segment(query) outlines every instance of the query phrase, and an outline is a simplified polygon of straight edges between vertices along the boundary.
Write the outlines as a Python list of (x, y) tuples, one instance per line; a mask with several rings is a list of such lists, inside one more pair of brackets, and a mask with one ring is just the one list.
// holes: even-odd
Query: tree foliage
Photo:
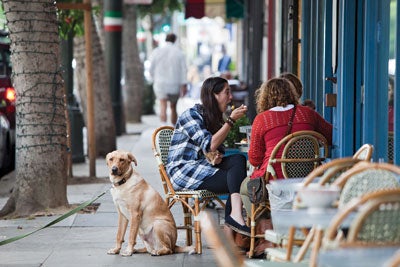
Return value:
[(166, 14), (173, 11), (181, 11), (183, 6), (180, 0), (153, 0), (153, 3), (149, 5), (138, 5), (138, 9), (141, 17), (152, 14), (152, 15), (157, 14)]
[[(74, 36), (82, 36), (84, 33), (84, 10), (69, 9), (63, 10), (59, 9), (57, 13), (59, 24), (59, 32), (62, 39), (68, 39), (68, 34), (72, 31)], [(82, 0), (59, 0), (58, 3), (82, 3)], [(100, 6), (92, 6), (92, 13), (95, 15), (100, 12)]]

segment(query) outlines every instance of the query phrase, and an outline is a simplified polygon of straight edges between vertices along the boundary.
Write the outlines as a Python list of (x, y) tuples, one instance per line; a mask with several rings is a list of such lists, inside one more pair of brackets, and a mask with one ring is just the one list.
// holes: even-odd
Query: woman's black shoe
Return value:
[(230, 227), (230, 228), (236, 232), (240, 233), (247, 236), (250, 236), (250, 228), (247, 226), (246, 225), (242, 225), (236, 222), (231, 216), (227, 216), (225, 219), (225, 224)]

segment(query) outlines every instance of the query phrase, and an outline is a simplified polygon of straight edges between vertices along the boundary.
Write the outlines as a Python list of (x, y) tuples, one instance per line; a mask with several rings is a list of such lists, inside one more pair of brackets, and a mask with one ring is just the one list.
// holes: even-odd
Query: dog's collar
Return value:
[(128, 179), (132, 176), (133, 170), (131, 167), (130, 170), (128, 172), (123, 175), (122, 174), (122, 179), (115, 183), (113, 183), (113, 186), (120, 186), (127, 182)]
[(114, 182), (114, 186), (120, 186), (124, 184), (124, 182), (125, 184), (127, 180), (124, 178), (119, 181), (115, 183)]

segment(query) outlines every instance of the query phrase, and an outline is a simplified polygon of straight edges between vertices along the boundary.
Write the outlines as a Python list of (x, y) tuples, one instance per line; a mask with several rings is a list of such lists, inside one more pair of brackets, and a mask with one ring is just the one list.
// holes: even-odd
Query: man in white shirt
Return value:
[(177, 112), (176, 108), (178, 99), (186, 93), (187, 73), (186, 61), (185, 56), (178, 46), (174, 45), (177, 38), (175, 34), (171, 33), (166, 36), (166, 42), (164, 46), (159, 47), (154, 50), (150, 57), (151, 66), (150, 67), (150, 74), (153, 79), (153, 87), (156, 97), (159, 101), (160, 107), (160, 118), (161, 122), (166, 123), (167, 121), (167, 103), (170, 102), (171, 116), (171, 123), (175, 125), (177, 118)]

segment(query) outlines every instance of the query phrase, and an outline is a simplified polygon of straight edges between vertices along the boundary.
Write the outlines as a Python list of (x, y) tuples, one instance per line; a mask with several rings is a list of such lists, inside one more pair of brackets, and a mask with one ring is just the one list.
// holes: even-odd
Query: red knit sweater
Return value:
[[(275, 145), (284, 137), (287, 131), (289, 121), (293, 111), (293, 108), (285, 111), (273, 111), (269, 110), (261, 113), (256, 116), (252, 125), (250, 143), (250, 147), (248, 153), (248, 157), (250, 164), (256, 168), (250, 177), (253, 178), (265, 175), (265, 173), (269, 158)], [(295, 132), (303, 130), (312, 130), (320, 133), (325, 136), (330, 145), (332, 142), (332, 125), (316, 112), (308, 107), (304, 106), (298, 105), (296, 111), (291, 132)], [(278, 178), (283, 178), (281, 167), (277, 164), (276, 168), (275, 168)], [(282, 150), (276, 156), (282, 156)]]

